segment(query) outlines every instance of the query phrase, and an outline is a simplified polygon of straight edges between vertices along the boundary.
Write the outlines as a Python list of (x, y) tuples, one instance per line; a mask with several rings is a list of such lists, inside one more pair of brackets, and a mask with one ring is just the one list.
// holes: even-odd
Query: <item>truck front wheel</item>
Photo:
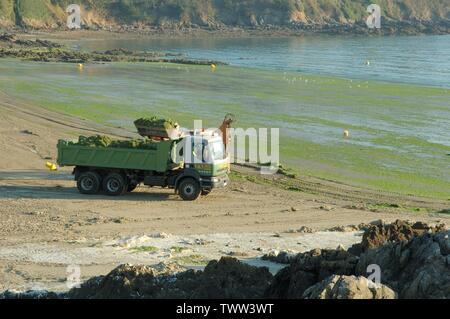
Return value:
[(101, 178), (99, 174), (95, 172), (88, 171), (88, 172), (81, 173), (77, 178), (77, 187), (80, 193), (85, 194), (91, 195), (96, 194), (99, 192), (101, 183)]
[(107, 175), (103, 182), (103, 189), (106, 195), (113, 196), (118, 196), (123, 194), (127, 191), (128, 187), (126, 180), (121, 174), (116, 173), (112, 173)]
[(192, 178), (187, 178), (183, 180), (182, 180), (178, 188), (178, 191), (181, 198), (186, 201), (193, 201), (197, 199), (200, 196), (201, 190), (200, 184), (194, 179)]

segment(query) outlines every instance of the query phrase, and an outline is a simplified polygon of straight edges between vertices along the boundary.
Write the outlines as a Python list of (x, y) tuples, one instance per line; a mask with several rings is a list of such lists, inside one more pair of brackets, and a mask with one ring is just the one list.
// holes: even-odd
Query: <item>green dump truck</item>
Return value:
[(190, 135), (174, 140), (163, 140), (153, 143), (146, 149), (111, 147), (84, 146), (63, 140), (58, 141), (58, 157), (57, 162), (59, 166), (75, 166), (73, 172), (79, 191), (83, 194), (96, 194), (100, 192), (113, 196), (117, 196), (134, 190), (138, 185), (142, 184), (152, 187), (172, 188), (183, 200), (190, 201), (195, 200), (201, 195), (208, 195), (212, 189), (226, 187), (228, 183), (229, 159), (225, 153), (222, 138), (217, 135), (199, 135)]

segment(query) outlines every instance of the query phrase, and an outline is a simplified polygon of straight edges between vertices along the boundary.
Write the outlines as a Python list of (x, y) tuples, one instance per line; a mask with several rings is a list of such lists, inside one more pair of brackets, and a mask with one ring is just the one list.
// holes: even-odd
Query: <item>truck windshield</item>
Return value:
[(211, 157), (212, 161), (219, 160), (223, 160), (225, 157), (224, 146), (222, 141), (215, 141), (217, 142), (209, 143), (208, 146), (209, 150), (211, 154)]
[(195, 161), (199, 162), (208, 163), (212, 163), (218, 160), (222, 160), (225, 158), (225, 154), (223, 142), (220, 140), (212, 142), (208, 142), (207, 140), (203, 140), (198, 143), (193, 143), (192, 147), (193, 149), (192, 155), (194, 155)]

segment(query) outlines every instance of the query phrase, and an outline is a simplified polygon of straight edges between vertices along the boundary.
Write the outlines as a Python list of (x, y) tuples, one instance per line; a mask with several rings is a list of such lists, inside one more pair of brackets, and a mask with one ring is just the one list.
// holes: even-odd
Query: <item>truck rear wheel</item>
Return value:
[(103, 189), (106, 195), (113, 196), (118, 196), (123, 194), (127, 191), (128, 187), (126, 180), (121, 174), (115, 173), (111, 173), (106, 176), (106, 177), (103, 182)]
[(80, 174), (79, 175), (77, 179), (77, 187), (80, 193), (85, 194), (91, 195), (96, 194), (99, 192), (101, 184), (101, 178), (99, 174), (95, 172), (87, 171), (89, 172), (84, 172)]
[(187, 178), (183, 180), (182, 180), (178, 188), (178, 191), (181, 198), (186, 201), (193, 201), (197, 199), (200, 195), (201, 191), (201, 188), (199, 184), (195, 179), (191, 178)]

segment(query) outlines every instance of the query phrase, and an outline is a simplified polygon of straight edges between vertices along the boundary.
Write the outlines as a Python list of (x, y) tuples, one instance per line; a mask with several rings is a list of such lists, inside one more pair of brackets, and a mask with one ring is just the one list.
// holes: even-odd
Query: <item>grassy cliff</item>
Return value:
[(11, 26), (15, 24), (15, 18), (13, 5), (13, 1), (7, 0), (0, 0), (0, 25), (9, 26)]
[(65, 16), (64, 9), (68, 4), (77, 3), (82, 6), (83, 14), (83, 20), (86, 25), (106, 25), (129, 24), (162, 25), (171, 24), (176, 25), (225, 26), (260, 26), (269, 25), (285, 26), (293, 23), (320, 24), (332, 23), (349, 24), (363, 21), (366, 15), (365, 8), (371, 3), (378, 3), (382, 8), (383, 14), (388, 20), (401, 21), (448, 21), (450, 17), (448, 0), (297, 0), (108, 0), (0, 0), (0, 25), (11, 26), (16, 25), (26, 27), (55, 27), (65, 25)]

